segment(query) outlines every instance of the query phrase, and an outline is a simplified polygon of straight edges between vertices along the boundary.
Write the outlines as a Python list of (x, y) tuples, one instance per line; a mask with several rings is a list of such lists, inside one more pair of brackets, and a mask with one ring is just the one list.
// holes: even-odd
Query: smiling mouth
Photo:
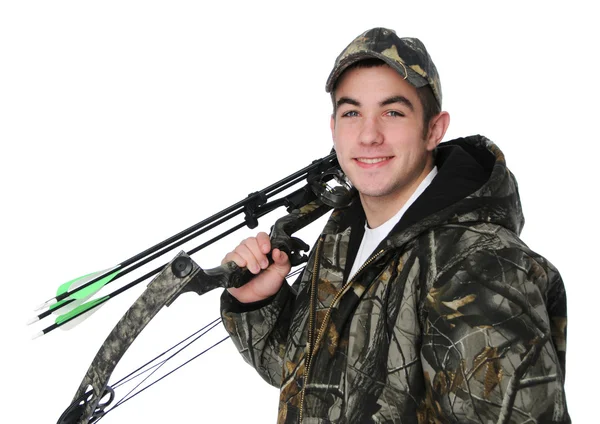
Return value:
[(380, 157), (378, 158), (355, 158), (355, 160), (361, 163), (370, 164), (374, 164), (378, 163), (391, 159), (391, 157)]

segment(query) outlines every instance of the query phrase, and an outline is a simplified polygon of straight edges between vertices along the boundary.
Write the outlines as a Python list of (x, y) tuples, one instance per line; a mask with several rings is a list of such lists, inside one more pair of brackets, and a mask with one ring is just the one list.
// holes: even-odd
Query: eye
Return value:
[(396, 117), (401, 117), (405, 116), (404, 114), (398, 111), (392, 110), (388, 111), (386, 113), (387, 116)]
[(357, 117), (359, 112), (352, 110), (345, 112), (340, 115), (343, 117)]

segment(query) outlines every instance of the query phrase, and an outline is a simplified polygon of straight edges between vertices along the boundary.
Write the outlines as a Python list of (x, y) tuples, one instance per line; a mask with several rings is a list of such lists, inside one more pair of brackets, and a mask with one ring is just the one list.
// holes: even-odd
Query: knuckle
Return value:
[(232, 253), (230, 260), (236, 263), (237, 265), (242, 266), (246, 263), (246, 262), (245, 258), (241, 255), (234, 253), (233, 255)]

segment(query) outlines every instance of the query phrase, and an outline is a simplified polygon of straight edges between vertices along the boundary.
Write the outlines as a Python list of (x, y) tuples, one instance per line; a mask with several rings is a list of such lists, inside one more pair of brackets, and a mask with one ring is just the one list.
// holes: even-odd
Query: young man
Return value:
[(331, 119), (333, 142), (341, 167), (360, 194), (350, 207), (334, 211), (312, 253), (303, 276), (291, 287), (283, 281), (291, 266), (285, 254), (275, 249), (271, 266), (265, 256), (271, 249), (266, 233), (244, 241), (224, 258), (258, 274), (248, 285), (222, 293), (222, 315), (224, 324), (245, 360), (268, 382), (280, 388), (279, 422), (394, 423), (448, 423), (452, 422), (503, 423), (569, 423), (564, 390), (566, 335), (566, 299), (563, 283), (556, 269), (517, 238), (524, 223), (515, 179), (506, 167), (501, 150), (487, 139), (477, 135), (440, 144), (449, 124), (449, 113), (441, 111), (442, 95), (438, 73), (422, 42), (413, 38), (400, 38), (391, 30), (377, 27), (360, 35), (338, 56), (326, 86), (332, 96), (334, 112)]

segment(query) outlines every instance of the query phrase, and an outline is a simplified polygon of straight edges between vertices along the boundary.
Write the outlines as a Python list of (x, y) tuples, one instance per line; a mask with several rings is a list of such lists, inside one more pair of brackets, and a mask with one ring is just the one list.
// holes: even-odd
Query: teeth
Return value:
[(357, 158), (357, 161), (368, 164), (373, 164), (381, 162), (386, 160), (390, 158), (388, 157), (383, 157), (381, 158)]

